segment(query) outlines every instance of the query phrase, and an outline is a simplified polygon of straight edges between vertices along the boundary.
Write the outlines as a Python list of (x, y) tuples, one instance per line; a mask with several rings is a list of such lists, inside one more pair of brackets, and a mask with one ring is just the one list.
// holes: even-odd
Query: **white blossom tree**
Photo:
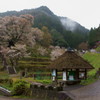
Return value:
[(19, 58), (19, 56), (23, 56), (21, 55), (25, 54), (25, 46), (23, 50), (22, 46), (23, 47), (22, 45), (19, 47), (15, 45), (18, 44), (23, 44), (24, 46), (25, 42), (26, 38), (27, 40), (27, 35), (31, 32), (31, 28), (33, 27), (31, 27), (33, 23), (33, 17), (30, 15), (22, 15), (18, 17), (14, 16), (7, 16), (3, 18), (0, 18), (0, 56), (2, 60), (3, 64), (3, 69), (7, 69), (8, 72), (8, 68), (9, 64), (8, 62), (9, 60), (11, 64), (14, 68), (15, 67), (15, 63), (14, 61), (16, 60), (13, 60)]

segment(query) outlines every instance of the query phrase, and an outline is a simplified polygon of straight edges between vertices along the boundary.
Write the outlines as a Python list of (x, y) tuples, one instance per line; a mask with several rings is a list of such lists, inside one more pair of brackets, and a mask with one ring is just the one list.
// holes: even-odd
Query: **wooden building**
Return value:
[(52, 77), (53, 81), (57, 81), (58, 79), (58, 72), (62, 72), (62, 81), (76, 81), (84, 79), (88, 78), (87, 77), (87, 71), (91, 69), (93, 69), (92, 65), (91, 65), (85, 60), (80, 56), (75, 53), (76, 52), (70, 51), (66, 51), (65, 53), (51, 63), (48, 67), (48, 68), (52, 70)]

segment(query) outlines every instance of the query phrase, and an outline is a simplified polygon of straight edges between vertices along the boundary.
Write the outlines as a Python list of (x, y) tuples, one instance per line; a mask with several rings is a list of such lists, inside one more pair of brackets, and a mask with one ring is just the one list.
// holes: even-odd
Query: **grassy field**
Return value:
[(95, 73), (98, 69), (99, 67), (100, 69), (100, 54), (96, 53), (87, 53), (83, 55), (83, 58), (87, 60), (91, 65), (94, 65), (92, 66), (96, 69), (94, 69), (88, 73), (91, 74)]
[(89, 53), (89, 52), (85, 54), (84, 53), (83, 58), (89, 62), (94, 68), (94, 69), (88, 72), (88, 78), (85, 83), (85, 84), (89, 84), (96, 81), (97, 80), (95, 76), (95, 75), (97, 71), (99, 67), (100, 69), (100, 54), (98, 53)]
[(100, 66), (100, 53), (87, 53), (83, 55), (83, 58), (89, 61), (95, 68), (99, 68)]
[(9, 74), (6, 72), (0, 72), (0, 79), (8, 79), (9, 78)]

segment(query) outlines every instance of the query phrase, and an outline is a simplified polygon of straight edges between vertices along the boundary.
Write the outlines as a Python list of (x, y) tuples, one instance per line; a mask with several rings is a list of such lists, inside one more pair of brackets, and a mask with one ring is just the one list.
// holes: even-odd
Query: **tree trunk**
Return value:
[(2, 67), (3, 72), (5, 70), (10, 74), (16, 74), (16, 70), (12, 61), (10, 59), (12, 66), (8, 66), (10, 65), (8, 64), (6, 55), (1, 53), (0, 56), (1, 56), (3, 68)]
[(3, 67), (2, 70), (7, 70), (8, 72), (8, 67), (7, 60), (5, 56), (6, 55), (0, 54), (1, 56), (2, 63)]
[(15, 70), (16, 65), (15, 60), (12, 58), (10, 58), (11, 67), (10, 65), (11, 68), (10, 69), (11, 71), (12, 69), (11, 74), (16, 74), (16, 68)]

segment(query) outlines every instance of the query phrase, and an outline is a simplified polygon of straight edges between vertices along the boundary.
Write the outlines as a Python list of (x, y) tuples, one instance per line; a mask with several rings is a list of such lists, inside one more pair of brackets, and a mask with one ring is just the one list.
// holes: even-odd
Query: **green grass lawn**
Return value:
[(98, 69), (99, 67), (100, 69), (100, 54), (98, 53), (87, 53), (83, 55), (83, 58), (89, 62), (95, 69), (93, 69), (93, 70), (88, 73), (90, 74), (95, 74), (95, 73)]
[(9, 74), (6, 72), (0, 72), (0, 79), (5, 79), (9, 78)]
[(96, 68), (100, 68), (100, 54), (98, 53), (87, 53), (83, 55), (83, 58), (90, 62), (90, 64), (91, 64)]
[[(97, 71), (99, 67), (100, 69), (100, 54), (98, 53), (89, 53), (89, 52), (85, 54), (84, 53), (83, 58), (89, 62), (94, 68), (94, 69), (88, 72), (88, 78), (89, 79), (85, 80), (85, 84), (89, 84), (95, 82), (97, 80), (95, 76), (95, 75)], [(84, 84), (84, 81), (83, 82)]]

